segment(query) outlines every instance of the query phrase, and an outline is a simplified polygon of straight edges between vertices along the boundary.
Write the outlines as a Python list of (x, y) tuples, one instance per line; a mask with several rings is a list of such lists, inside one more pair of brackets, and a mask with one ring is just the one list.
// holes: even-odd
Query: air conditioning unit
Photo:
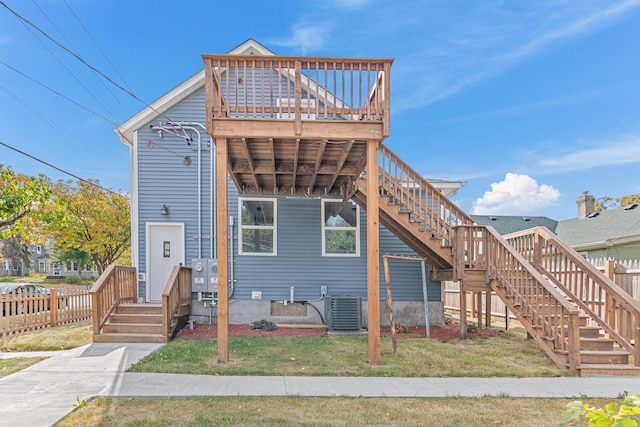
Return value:
[(327, 296), (325, 300), (325, 317), (328, 328), (332, 331), (356, 331), (362, 329), (361, 310), (361, 297), (347, 296)]

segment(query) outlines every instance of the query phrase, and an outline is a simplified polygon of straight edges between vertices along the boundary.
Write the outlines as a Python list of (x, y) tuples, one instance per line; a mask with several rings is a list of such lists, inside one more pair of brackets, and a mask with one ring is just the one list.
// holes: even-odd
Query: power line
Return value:
[[(64, 39), (74, 52), (78, 53), (78, 51), (69, 39), (65, 36), (63, 32), (37, 3), (36, 0), (31, 0), (36, 7), (42, 14), (52, 26), (60, 35)], [(110, 88), (104, 81), (104, 80), (99, 78), (98, 74), (92, 71), (92, 73), (100, 83), (109, 93), (114, 99), (121, 107), (125, 112), (126, 109), (123, 103), (116, 96)]]
[(11, 66), (0, 59), (0, 64), (1, 64), (17, 73), (18, 74), (28, 79), (62, 98), (85, 110), (110, 123), (117, 126), (118, 123), (96, 112), (74, 100), (55, 90), (49, 87), (43, 83)]
[(75, 58), (90, 69), (96, 72), (112, 84), (155, 112), (160, 116), (163, 117), (169, 121), (171, 121), (166, 115), (160, 112), (137, 96), (131, 91), (125, 88), (113, 80), (108, 76), (95, 67), (90, 64), (80, 56), (56, 40), (39, 27), (28, 20), (9, 7), (4, 1), (0, 0), (0, 5), (4, 6), (8, 10), (21, 21), (31, 26), (52, 42)]
[(43, 164), (61, 172), (76, 179), (77, 180), (96, 187), (115, 195), (121, 195), (121, 194), (90, 181), (82, 178), (69, 172), (54, 165), (36, 157), (16, 148), (1, 141), (0, 140), (0, 144), (23, 155), (39, 162)]

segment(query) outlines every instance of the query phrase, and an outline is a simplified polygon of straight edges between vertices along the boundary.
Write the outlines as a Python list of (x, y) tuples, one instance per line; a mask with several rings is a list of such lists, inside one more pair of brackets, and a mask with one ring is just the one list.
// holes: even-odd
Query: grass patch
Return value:
[(92, 324), (90, 319), (86, 321), (80, 322), (33, 331), (3, 337), (0, 343), (0, 351), (7, 352), (42, 351), (49, 351), (70, 349), (92, 343)]
[[(56, 427), (66, 427), (82, 425), (101, 426), (217, 426), (233, 425), (254, 426), (320, 426), (337, 425), (360, 426), (370, 425), (387, 426), (524, 426), (556, 426), (561, 423), (564, 411), (569, 399), (481, 398), (364, 398), (335, 397), (331, 398), (281, 397), (225, 397), (193, 398), (182, 400), (122, 400), (100, 397), (92, 400), (57, 423)], [(594, 399), (589, 401), (591, 405), (600, 407), (615, 400), (607, 399)]]
[(0, 377), (7, 376), (26, 368), (39, 362), (43, 360), (43, 358), (13, 358), (9, 359), (0, 359)]
[(223, 375), (360, 376), (417, 377), (536, 377), (571, 376), (569, 371), (558, 368), (534, 342), (520, 334), (507, 333), (500, 336), (467, 340), (453, 339), (444, 342), (425, 338), (410, 338), (398, 340), (398, 353), (393, 355), (391, 339), (385, 337), (381, 341), (382, 365), (376, 366), (368, 364), (368, 346), (366, 337), (321, 336), (287, 337), (277, 336), (229, 337), (230, 362), (226, 364), (217, 364), (217, 340), (199, 340), (180, 337), (169, 343), (155, 353), (150, 355), (131, 368), (132, 372), (150, 372)]

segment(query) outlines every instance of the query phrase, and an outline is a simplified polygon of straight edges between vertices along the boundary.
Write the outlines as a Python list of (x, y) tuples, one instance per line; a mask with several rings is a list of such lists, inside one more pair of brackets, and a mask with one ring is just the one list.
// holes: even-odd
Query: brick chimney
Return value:
[(595, 212), (595, 201), (596, 201), (594, 196), (588, 194), (588, 191), (584, 191), (582, 196), (580, 196), (576, 201), (578, 208), (578, 218), (584, 218), (587, 214)]

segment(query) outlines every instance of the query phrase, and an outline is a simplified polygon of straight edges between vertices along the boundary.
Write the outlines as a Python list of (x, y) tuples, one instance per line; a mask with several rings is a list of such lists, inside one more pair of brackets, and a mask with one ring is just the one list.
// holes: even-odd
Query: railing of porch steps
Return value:
[(135, 303), (137, 299), (137, 284), (136, 271), (135, 267), (131, 267), (116, 265), (110, 265), (101, 275), (91, 288), (90, 293), (92, 301), (93, 335), (99, 335), (104, 325), (107, 321), (109, 317), (121, 303)]
[(463, 224), (474, 224), (473, 220), (453, 203), (435, 187), (409, 166), (386, 146), (381, 143), (380, 148), (379, 162), (380, 186), (386, 194), (396, 199), (410, 214), (410, 221), (419, 223), (424, 231), (430, 233), (432, 238), (442, 241), (442, 246), (450, 246), (453, 242), (454, 227)]
[(624, 291), (588, 261), (559, 239), (550, 231), (543, 226), (504, 236), (510, 244), (539, 271), (547, 277), (563, 292), (572, 296), (574, 300), (599, 326), (623, 347), (633, 353), (635, 366), (640, 366), (640, 303)]
[(162, 294), (162, 308), (163, 316), (162, 321), (163, 329), (163, 333), (169, 341), (178, 330), (180, 318), (189, 314), (191, 309), (191, 268), (182, 266), (174, 266)]
[(553, 285), (517, 250), (491, 227), (472, 225), (461, 225), (456, 228), (455, 252), (456, 270), (460, 273), (469, 268), (487, 268), (488, 281), (494, 283), (491, 287), (500, 297), (532, 336), (541, 346), (554, 362), (561, 366), (568, 364), (571, 371), (576, 373), (580, 364), (579, 308), (571, 302)]

